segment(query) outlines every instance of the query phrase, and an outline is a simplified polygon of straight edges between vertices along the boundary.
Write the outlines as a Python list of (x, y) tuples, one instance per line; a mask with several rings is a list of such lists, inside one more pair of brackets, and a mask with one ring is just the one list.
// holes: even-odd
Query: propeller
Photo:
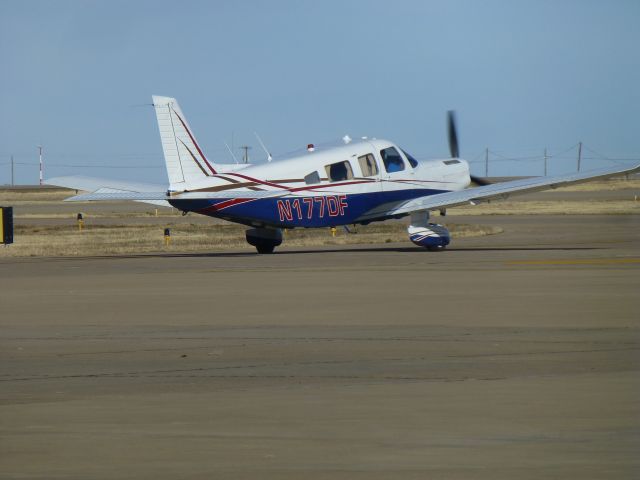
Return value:
[[(450, 152), (452, 158), (459, 158), (459, 150), (458, 139), (455, 115), (455, 111), (449, 110), (447, 113), (447, 129)], [(476, 185), (483, 186), (491, 184), (482, 178), (470, 174), (470, 178)]]
[(470, 174), (470, 177), (471, 181), (475, 183), (476, 185), (481, 186), (491, 185), (491, 182), (488, 181), (481, 177), (475, 176)]
[(455, 113), (452, 109), (447, 112), (447, 127), (449, 146), (452, 159), (453, 158), (459, 158), (459, 150), (457, 132), (456, 126)]

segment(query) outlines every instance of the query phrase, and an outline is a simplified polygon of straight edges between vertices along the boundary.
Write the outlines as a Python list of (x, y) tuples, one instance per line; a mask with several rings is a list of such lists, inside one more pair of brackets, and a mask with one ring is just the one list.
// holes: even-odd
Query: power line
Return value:
[(160, 165), (156, 166), (142, 166), (120, 165), (101, 165), (103, 164), (93, 165), (63, 164), (49, 164), (48, 163), (49, 167), (70, 168), (95, 168), (118, 169), (164, 169), (165, 167)]
[(610, 160), (610, 158), (606, 155), (600, 153), (592, 149), (586, 145), (584, 145), (584, 148), (594, 154), (600, 156), (595, 158), (600, 158), (608, 160)]
[[(120, 165), (92, 164), (68, 164), (48, 163), (48, 167), (71, 168), (103, 168), (126, 169), (160, 169), (165, 167), (161, 165), (151, 166), (140, 166), (124, 165)], [(37, 166), (40, 164), (36, 162), (13, 162), (17, 165), (32, 166)], [(8, 165), (9, 162), (0, 164), (1, 165)]]
[(574, 144), (568, 148), (558, 153), (548, 155), (552, 158), (553, 157), (557, 157), (564, 154), (569, 152), (575, 149), (578, 145), (579, 144)]

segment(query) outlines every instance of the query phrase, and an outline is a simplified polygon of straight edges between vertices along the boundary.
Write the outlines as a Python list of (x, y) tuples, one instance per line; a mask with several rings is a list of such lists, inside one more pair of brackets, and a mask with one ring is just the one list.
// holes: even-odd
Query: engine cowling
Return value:
[(450, 233), (447, 228), (441, 225), (432, 223), (429, 223), (425, 226), (409, 226), (407, 230), (411, 241), (418, 246), (424, 247), (430, 250), (440, 250), (445, 248), (450, 242)]

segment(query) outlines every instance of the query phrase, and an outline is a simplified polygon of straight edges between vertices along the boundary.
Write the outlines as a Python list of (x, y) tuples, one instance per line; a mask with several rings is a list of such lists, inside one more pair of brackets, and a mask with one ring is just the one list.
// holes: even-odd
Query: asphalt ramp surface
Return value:
[(501, 224), (504, 234), (458, 241), (447, 252), (431, 253), (404, 244), (312, 249), (282, 249), (276, 255), (257, 255), (249, 251), (92, 258), (1, 259), (0, 278), (0, 478), (85, 479), (140, 478), (295, 478), (368, 479), (409, 478), (538, 479), (542, 478), (619, 479), (640, 477), (640, 379), (639, 375), (640, 279), (639, 216), (487, 217), (454, 221)]

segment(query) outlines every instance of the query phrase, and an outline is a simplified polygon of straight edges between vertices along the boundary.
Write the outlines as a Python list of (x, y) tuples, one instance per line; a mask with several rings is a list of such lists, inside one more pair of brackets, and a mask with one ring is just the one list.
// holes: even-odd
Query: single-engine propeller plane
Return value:
[[(282, 229), (333, 227), (411, 216), (407, 234), (413, 243), (429, 250), (443, 250), (450, 242), (450, 234), (444, 226), (430, 222), (429, 212), (467, 204), (473, 204), (556, 187), (640, 171), (640, 165), (633, 168), (616, 167), (558, 176), (529, 178), (486, 185), (471, 175), (468, 163), (460, 158), (454, 114), (448, 112), (449, 159), (419, 161), (390, 141), (372, 138), (353, 140), (346, 136), (338, 143), (326, 146), (307, 145), (306, 150), (262, 164), (219, 164), (206, 157), (175, 98), (152, 96), (168, 174), (169, 185), (156, 185), (73, 176), (52, 178), (46, 183), (91, 192), (70, 197), (68, 201), (130, 200), (175, 207), (185, 213), (192, 212), (247, 225), (246, 240), (261, 253), (272, 253), (283, 241)], [(473, 179), (479, 186), (469, 188)]]

